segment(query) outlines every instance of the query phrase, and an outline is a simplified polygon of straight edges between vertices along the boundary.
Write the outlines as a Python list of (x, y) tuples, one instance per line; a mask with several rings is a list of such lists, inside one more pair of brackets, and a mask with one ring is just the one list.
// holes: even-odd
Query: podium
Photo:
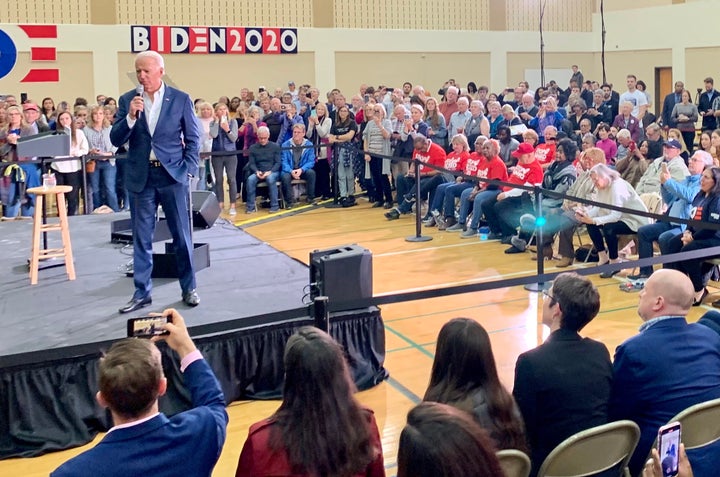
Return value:
[(43, 157), (66, 156), (70, 155), (70, 136), (63, 132), (55, 131), (51, 131), (30, 136), (18, 138), (17, 145), (17, 155), (21, 157)]

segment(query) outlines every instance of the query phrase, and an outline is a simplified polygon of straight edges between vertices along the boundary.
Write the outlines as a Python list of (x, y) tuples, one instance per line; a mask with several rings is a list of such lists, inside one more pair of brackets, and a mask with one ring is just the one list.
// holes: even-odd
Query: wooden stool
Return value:
[[(50, 188), (39, 187), (29, 188), (26, 192), (30, 194), (35, 194), (36, 198), (33, 226), (32, 249), (30, 264), (30, 279), (31, 285), (37, 284), (40, 259), (64, 257), (65, 265), (69, 280), (76, 280), (71, 243), (64, 194), (72, 191), (72, 186), (58, 185)], [(55, 194), (59, 219), (59, 223), (49, 224), (43, 224), (43, 197)], [(54, 249), (41, 249), (41, 233), (50, 231), (60, 231), (62, 238), (62, 248)]]

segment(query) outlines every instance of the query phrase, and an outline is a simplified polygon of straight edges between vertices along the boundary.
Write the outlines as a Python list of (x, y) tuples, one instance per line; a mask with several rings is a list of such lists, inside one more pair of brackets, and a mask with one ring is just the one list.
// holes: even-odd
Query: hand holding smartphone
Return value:
[(170, 333), (162, 328), (167, 323), (172, 323), (172, 315), (164, 316), (158, 315), (160, 316), (145, 316), (127, 319), (127, 337), (146, 338), (151, 338), (154, 336), (166, 335)]
[(681, 424), (678, 422), (673, 422), (659, 429), (657, 442), (663, 476), (672, 477), (678, 475), (679, 465), (679, 460), (681, 436)]

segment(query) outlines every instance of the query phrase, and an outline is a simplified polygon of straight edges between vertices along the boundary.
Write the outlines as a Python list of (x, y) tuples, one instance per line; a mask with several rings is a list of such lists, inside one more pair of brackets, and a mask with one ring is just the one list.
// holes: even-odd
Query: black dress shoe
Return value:
[(134, 298), (129, 301), (125, 306), (119, 309), (119, 313), (130, 313), (149, 305), (152, 304), (152, 298), (149, 296), (142, 298)]
[(372, 208), (376, 208), (383, 207), (384, 203), (385, 202), (379, 201), (377, 201), (373, 203)]
[(191, 290), (191, 291), (184, 293), (182, 297), (182, 301), (187, 305), (193, 307), (199, 305), (200, 301), (200, 299), (196, 291), (195, 290)]
[(702, 304), (704, 299), (706, 298), (709, 293), (706, 287), (705, 289), (704, 287), (703, 292), (699, 300), (694, 300), (693, 304), (692, 306), (696, 307), (701, 305)]

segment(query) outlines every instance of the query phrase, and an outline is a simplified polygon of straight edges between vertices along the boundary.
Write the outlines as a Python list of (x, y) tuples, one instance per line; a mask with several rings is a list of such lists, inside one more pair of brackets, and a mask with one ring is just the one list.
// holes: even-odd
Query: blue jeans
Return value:
[[(667, 222), (656, 222), (656, 223), (645, 225), (640, 227), (637, 232), (638, 240), (638, 250), (639, 258), (649, 258), (653, 256), (653, 242), (658, 241), (661, 254), (666, 255), (672, 253), (669, 245), (672, 238), (682, 233), (681, 227)], [(644, 266), (640, 268), (640, 274), (650, 275), (653, 271), (653, 266)]]
[[(25, 196), (20, 198), (14, 205), (3, 204), (3, 217), (17, 217), (19, 212), (23, 217), (32, 217), (34, 213), (35, 198), (35, 194), (25, 194)], [(37, 187), (41, 185), (39, 167), (35, 164), (27, 164), (19, 163), (26, 176), (26, 188)], [(11, 197), (15, 195), (17, 187), (15, 183), (11, 183), (9, 189), (9, 196)]]
[(477, 229), (479, 222), (482, 217), (482, 209), (481, 204), (487, 200), (496, 197), (500, 192), (500, 190), (487, 190), (479, 192), (475, 197), (473, 201), (468, 200), (473, 189), (469, 188), (462, 191), (460, 198), (461, 203), (459, 217), (459, 223), (465, 224), (470, 211), (470, 205), (472, 204), (473, 215), (470, 228)]
[(455, 182), (442, 184), (436, 189), (436, 194), (433, 203), (437, 203), (439, 195), (442, 203), (444, 217), (454, 217), (455, 209), (455, 199), (461, 197), (463, 192), (466, 190), (472, 190), (474, 184), (471, 182), (462, 182), (458, 183)]
[[(255, 173), (251, 173), (246, 180), (247, 197), (246, 206), (247, 211), (255, 211), (256, 187), (259, 180), (260, 180)], [(274, 172), (264, 179), (268, 187), (268, 192), (271, 204), (271, 210), (276, 210), (279, 208), (278, 199), (278, 189), (276, 184), (278, 180), (279, 172)]]
[(94, 172), (90, 174), (90, 179), (92, 192), (93, 206), (95, 208), (99, 207), (104, 203), (100, 200), (102, 196), (100, 186), (100, 181), (102, 177), (102, 188), (105, 198), (105, 204), (117, 213), (119, 209), (117, 197), (115, 189), (116, 185), (116, 180), (117, 168), (108, 160), (101, 161), (95, 160), (96, 167)]

